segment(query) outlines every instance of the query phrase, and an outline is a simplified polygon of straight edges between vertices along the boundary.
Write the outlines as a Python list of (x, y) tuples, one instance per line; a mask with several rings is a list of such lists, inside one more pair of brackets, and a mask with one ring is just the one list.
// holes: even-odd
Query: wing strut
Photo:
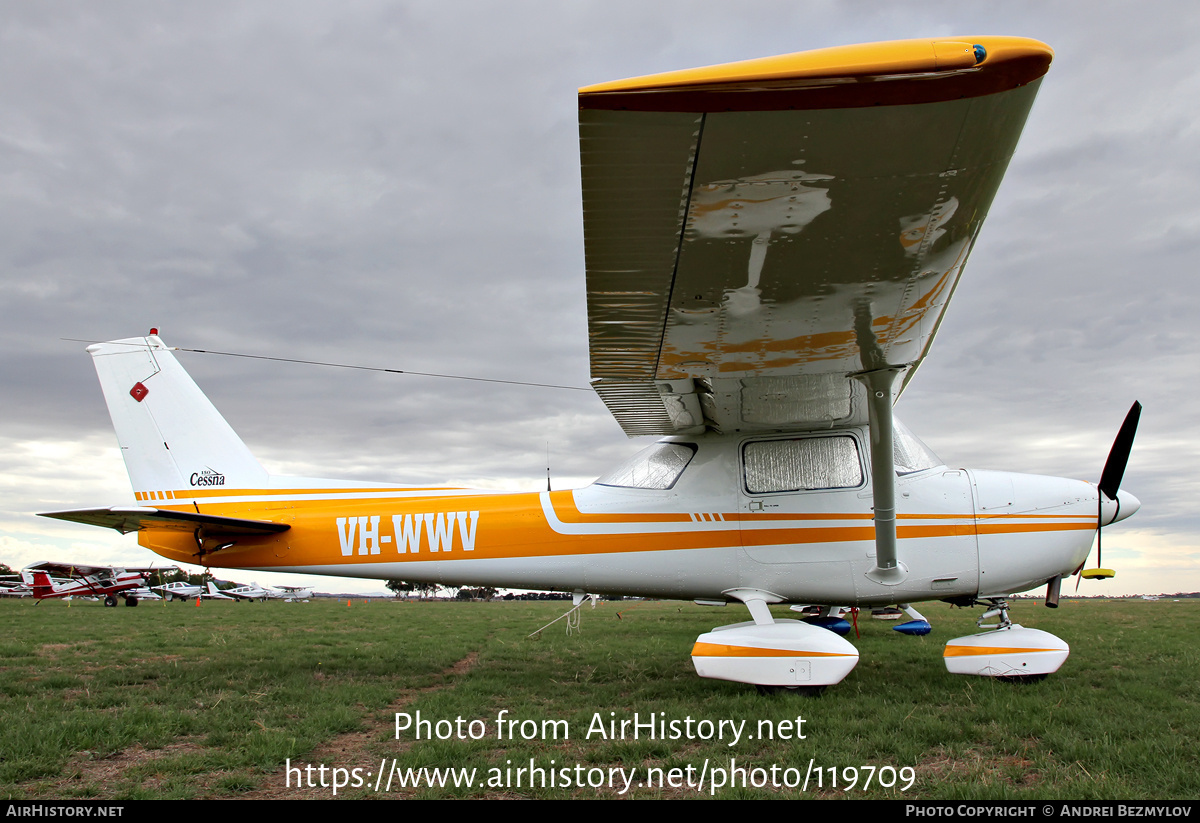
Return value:
[(898, 585), (906, 579), (908, 571), (897, 559), (896, 532), (895, 484), (892, 407), (893, 403), (893, 382), (904, 369), (898, 366), (857, 373), (853, 376), (862, 382), (867, 389), (876, 551), (876, 567), (865, 575), (874, 582), (891, 586)]

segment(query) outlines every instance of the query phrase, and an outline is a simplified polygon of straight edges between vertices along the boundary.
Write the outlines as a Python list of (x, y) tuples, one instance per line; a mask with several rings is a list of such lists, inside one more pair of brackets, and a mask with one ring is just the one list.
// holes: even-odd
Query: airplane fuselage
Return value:
[[(193, 535), (176, 530), (147, 529), (138, 533), (141, 544), (171, 559), (215, 566), (387, 579), (719, 600), (736, 588), (769, 592), (788, 602), (864, 605), (1004, 594), (1028, 589), (1075, 570), (1087, 558), (1098, 519), (1094, 485), (1067, 479), (934, 466), (897, 477), (899, 558), (909, 573), (897, 586), (878, 583), (864, 576), (874, 567), (875, 547), (864, 427), (803, 435), (673, 437), (661, 443), (689, 457), (673, 478), (639, 475), (640, 466), (575, 491), (510, 493), (444, 488), (350, 487), (273, 477), (269, 488), (140, 491), (139, 500), (224, 516), (288, 523), (290, 530), (275, 535), (245, 536), (219, 551), (210, 540), (201, 559)], [(789, 488), (804, 484), (803, 468), (771, 466), (796, 444), (823, 448), (834, 439), (844, 441), (843, 474), (809, 481), (839, 483), (841, 488)]]

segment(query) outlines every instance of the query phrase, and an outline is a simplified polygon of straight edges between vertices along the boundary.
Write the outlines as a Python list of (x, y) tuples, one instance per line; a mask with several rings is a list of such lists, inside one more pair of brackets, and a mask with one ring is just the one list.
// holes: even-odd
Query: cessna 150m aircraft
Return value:
[(174, 560), (220, 567), (571, 591), (743, 603), (754, 620), (701, 634), (691, 652), (698, 674), (770, 687), (819, 687), (840, 681), (859, 659), (852, 643), (813, 624), (773, 618), (768, 604), (901, 605), (940, 600), (985, 606), (1000, 621), (982, 634), (950, 640), (943, 655), (950, 671), (997, 676), (1040, 676), (1057, 669), (1069, 652), (1060, 638), (1010, 623), (1005, 597), (1043, 585), (1053, 605), (1062, 579), (1083, 568), (1098, 527), (1131, 515), (1140, 504), (1119, 487), (1137, 419), (1131, 412), (1100, 483), (948, 467), (892, 417), (892, 406), (926, 355), (1013, 151), (1053, 52), (1039, 41), (988, 37), (915, 40), (841, 47), (609, 83), (578, 92), (592, 385), (627, 433), (663, 438), (584, 489), (526, 494), (275, 477), (264, 469), (182, 369), (157, 334), (89, 346), (135, 490), (136, 506), (49, 513), (54, 517), (137, 532), (140, 544)]

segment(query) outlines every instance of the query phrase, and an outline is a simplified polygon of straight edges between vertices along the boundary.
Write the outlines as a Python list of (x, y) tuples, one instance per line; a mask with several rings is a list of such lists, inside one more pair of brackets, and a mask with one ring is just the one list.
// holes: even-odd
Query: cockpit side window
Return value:
[(762, 441), (747, 443), (743, 451), (746, 490), (752, 494), (846, 488), (853, 488), (863, 485), (863, 472), (857, 444), (854, 438), (847, 436), (826, 436), (797, 439)]
[(673, 487), (696, 452), (695, 444), (683, 443), (659, 442), (641, 451), (615, 469), (605, 474), (594, 482), (599, 485), (656, 490), (665, 490)]

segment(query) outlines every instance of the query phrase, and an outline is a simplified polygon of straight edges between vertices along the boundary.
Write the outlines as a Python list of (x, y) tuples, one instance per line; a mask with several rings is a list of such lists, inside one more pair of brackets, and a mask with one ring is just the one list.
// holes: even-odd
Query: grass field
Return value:
[[(0, 603), (0, 790), (6, 798), (330, 798), (336, 768), (341, 770), (338, 797), (618, 797), (631, 775), (627, 797), (838, 797), (960, 799), (1185, 799), (1200, 796), (1196, 746), (1200, 733), (1200, 663), (1191, 631), (1200, 617), (1200, 601), (1067, 601), (1055, 612), (1029, 601), (1016, 605), (1014, 620), (1054, 632), (1069, 642), (1073, 653), (1060, 672), (1040, 684), (1013, 685), (946, 674), (940, 652), (947, 638), (973, 632), (977, 611), (926, 604), (935, 631), (925, 638), (903, 637), (877, 621), (863, 620), (858, 668), (821, 698), (758, 695), (752, 687), (696, 678), (688, 656), (694, 637), (716, 625), (744, 620), (744, 610), (703, 608), (687, 603), (604, 603), (582, 612), (582, 632), (568, 636), (561, 621), (532, 640), (526, 636), (565, 611), (570, 603), (252, 603), (158, 604), (108, 610), (98, 603), (4, 601)], [(675, 723), (676, 739), (639, 739), (600, 736), (595, 723), (635, 719)], [(399, 786), (410, 769), (475, 769), (471, 786), (441, 786)], [(399, 733), (395, 714), (415, 717), (431, 725)], [(381, 766), (393, 784), (374, 789)]]

